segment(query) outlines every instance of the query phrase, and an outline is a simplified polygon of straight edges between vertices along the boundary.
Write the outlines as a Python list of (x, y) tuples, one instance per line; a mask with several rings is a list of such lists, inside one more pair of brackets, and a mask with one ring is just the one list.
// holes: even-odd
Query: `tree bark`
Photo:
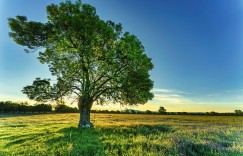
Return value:
[(90, 112), (93, 102), (93, 100), (89, 98), (84, 97), (80, 97), (78, 105), (80, 113), (79, 127), (93, 127), (93, 125), (90, 121)]

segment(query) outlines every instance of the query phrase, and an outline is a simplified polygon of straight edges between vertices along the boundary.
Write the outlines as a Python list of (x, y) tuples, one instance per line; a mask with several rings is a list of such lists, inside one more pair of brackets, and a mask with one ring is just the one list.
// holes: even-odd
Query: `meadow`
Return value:
[(94, 128), (77, 128), (79, 114), (4, 114), (0, 115), (0, 155), (31, 155), (35, 156), (52, 155), (86, 155), (90, 156), (95, 155), (99, 156), (108, 155), (113, 156), (134, 155), (138, 156), (175, 155), (181, 156), (188, 155), (228, 155), (237, 156), (243, 155), (243, 116), (194, 116), (190, 115), (186, 116), (180, 115), (155, 115), (123, 114), (91, 114), (92, 120), (95, 126)]

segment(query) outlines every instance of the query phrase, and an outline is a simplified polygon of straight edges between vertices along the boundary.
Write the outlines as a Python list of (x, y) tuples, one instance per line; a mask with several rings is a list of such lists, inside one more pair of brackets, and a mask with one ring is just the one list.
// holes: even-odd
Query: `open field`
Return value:
[(96, 127), (91, 129), (87, 128), (80, 129), (76, 128), (78, 123), (79, 114), (47, 114), (33, 115), (0, 115), (0, 155), (31, 155), (35, 156), (42, 155), (128, 155), (216, 155), (243, 155), (243, 117), (203, 116), (182, 116), (156, 115), (100, 114), (91, 114), (93, 122)]

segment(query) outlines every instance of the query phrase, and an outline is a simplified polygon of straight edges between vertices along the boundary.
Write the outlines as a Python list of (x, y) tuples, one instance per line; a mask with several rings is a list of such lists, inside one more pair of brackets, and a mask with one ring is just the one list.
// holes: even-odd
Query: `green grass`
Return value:
[(92, 114), (92, 120), (95, 125), (95, 128), (85, 128), (81, 129), (77, 128), (79, 114), (55, 114), (33, 115), (17, 115), (0, 115), (0, 155), (31, 155), (35, 156), (42, 155), (107, 155), (115, 156), (118, 155), (152, 155), (150, 156), (163, 155), (224, 155), (237, 156), (243, 155), (243, 117), (201, 116), (180, 116), (158, 115), (146, 115)]

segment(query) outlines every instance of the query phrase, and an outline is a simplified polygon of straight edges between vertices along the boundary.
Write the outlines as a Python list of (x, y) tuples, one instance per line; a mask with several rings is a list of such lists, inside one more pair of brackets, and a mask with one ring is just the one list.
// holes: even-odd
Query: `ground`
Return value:
[(35, 156), (42, 155), (95, 155), (99, 156), (106, 155), (149, 155), (153, 156), (160, 155), (239, 155), (243, 155), (243, 117), (231, 116), (184, 116), (176, 115), (172, 116), (168, 115), (148, 115), (126, 114), (91, 114), (92, 121), (96, 127), (77, 129), (79, 114), (10, 114), (6, 115), (0, 114), (0, 155), (31, 155)]

